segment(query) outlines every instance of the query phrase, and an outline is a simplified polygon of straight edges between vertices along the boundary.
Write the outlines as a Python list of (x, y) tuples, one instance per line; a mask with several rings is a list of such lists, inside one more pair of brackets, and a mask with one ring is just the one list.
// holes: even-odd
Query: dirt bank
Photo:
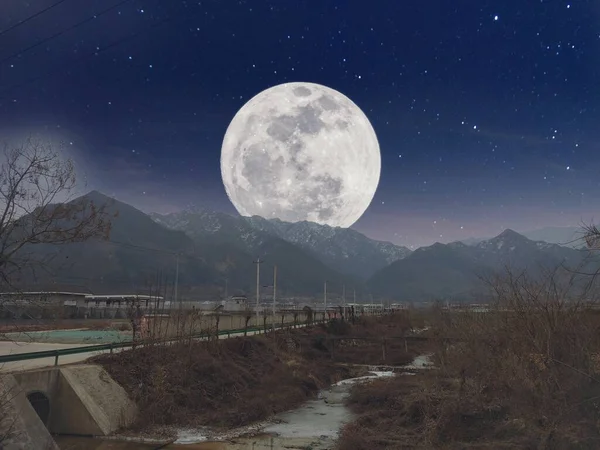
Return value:
[[(283, 411), (293, 409), (316, 395), (318, 391), (340, 380), (362, 374), (367, 368), (356, 369), (338, 363), (349, 362), (381, 364), (383, 359), (381, 345), (363, 341), (348, 346), (338, 345), (333, 353), (330, 338), (337, 336), (353, 337), (360, 336), (397, 336), (405, 321), (399, 316), (358, 320), (355, 324), (339, 323), (246, 338), (235, 338), (210, 342), (188, 342), (168, 346), (160, 345), (144, 347), (112, 355), (108, 354), (97, 356), (93, 361), (102, 364), (115, 380), (121, 384), (138, 405), (140, 412), (136, 429), (155, 429), (162, 426), (183, 427), (209, 426), (226, 428), (242, 426), (263, 420)], [(389, 347), (385, 356), (389, 363), (405, 364), (421, 351), (418, 347), (407, 350), (403, 344)]]

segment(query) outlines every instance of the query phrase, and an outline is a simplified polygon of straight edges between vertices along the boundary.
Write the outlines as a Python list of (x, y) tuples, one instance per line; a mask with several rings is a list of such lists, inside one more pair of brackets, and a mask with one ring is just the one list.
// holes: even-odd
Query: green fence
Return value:
[[(54, 365), (58, 365), (58, 360), (60, 356), (96, 352), (107, 351), (111, 352), (116, 349), (126, 348), (130, 348), (134, 346), (143, 346), (145, 341), (128, 341), (114, 343), (95, 345), (76, 347), (57, 350), (42, 351), (25, 353), (19, 353), (0, 356), (0, 364), (14, 362), (37, 359), (55, 357)], [(241, 334), (245, 332), (250, 333), (260, 333), (266, 330), (262, 327), (249, 327), (238, 329), (219, 331), (218, 335), (230, 337), (232, 335)], [(196, 339), (205, 339), (215, 335), (214, 333), (200, 333), (195, 335), (178, 338), (182, 340), (191, 338)], [(297, 325), (306, 325), (301, 323), (284, 323), (286, 324), (276, 326), (275, 329), (288, 328)], [(161, 341), (147, 341), (152, 344), (161, 343), (168, 343), (177, 342), (178, 339), (169, 338)], [(315, 320), (313, 324), (323, 323), (323, 320)], [(267, 331), (273, 330), (273, 325), (267, 327)]]

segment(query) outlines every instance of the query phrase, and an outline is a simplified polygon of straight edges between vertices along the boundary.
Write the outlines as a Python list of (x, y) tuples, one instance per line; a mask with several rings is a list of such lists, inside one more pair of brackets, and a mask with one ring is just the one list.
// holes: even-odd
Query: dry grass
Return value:
[(268, 417), (273, 414), (298, 405), (324, 387), (344, 374), (339, 370), (331, 371), (316, 364), (310, 364), (301, 358), (294, 359), (281, 350), (282, 345), (263, 337), (229, 339), (209, 344), (194, 342), (187, 345), (162, 346), (141, 348), (115, 356), (100, 356), (97, 361), (104, 365), (114, 379), (123, 385), (137, 403), (140, 410), (140, 426), (163, 425), (212, 425), (226, 427), (245, 425)]
[[(137, 404), (140, 412), (136, 428), (145, 429), (160, 425), (191, 426), (208, 425), (220, 427), (242, 426), (265, 419), (279, 412), (294, 408), (334, 382), (356, 375), (358, 370), (336, 364), (344, 358), (343, 352), (334, 360), (331, 356), (330, 348), (324, 343), (328, 337), (342, 333), (351, 336), (379, 333), (384, 327), (390, 335), (398, 332), (393, 324), (404, 320), (397, 317), (371, 318), (359, 321), (355, 325), (337, 324), (305, 328), (259, 336), (234, 338), (207, 342), (185, 341), (175, 345), (149, 345), (112, 355), (106, 354), (96, 357), (95, 361), (103, 365), (115, 380), (121, 384)], [(410, 359), (403, 353), (396, 355), (404, 361)], [(375, 351), (379, 355), (381, 350), (378, 346)]]
[(600, 448), (600, 332), (600, 317), (597, 312), (560, 289), (554, 278), (545, 284), (529, 282), (525, 277), (511, 277), (496, 283), (497, 309), (485, 314), (443, 311), (439, 307), (431, 312), (432, 336), (451, 336), (460, 340), (452, 343), (437, 341), (434, 358), (438, 370), (412, 377), (402, 376), (357, 387), (348, 401), (359, 415), (358, 420), (344, 429), (338, 446), (341, 450), (420, 448), (480, 448), (591, 449)]

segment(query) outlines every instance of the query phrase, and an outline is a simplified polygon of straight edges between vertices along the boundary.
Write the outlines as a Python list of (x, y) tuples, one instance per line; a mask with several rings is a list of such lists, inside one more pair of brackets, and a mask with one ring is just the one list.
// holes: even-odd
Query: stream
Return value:
[[(320, 392), (316, 398), (293, 410), (279, 414), (267, 421), (222, 433), (213, 433), (208, 429), (179, 430), (177, 441), (163, 447), (156, 443), (147, 443), (143, 444), (130, 441), (59, 436), (55, 439), (61, 450), (148, 450), (160, 448), (166, 450), (184, 449), (189, 450), (259, 450), (293, 448), (309, 448), (313, 450), (324, 450), (333, 448), (335, 440), (343, 425), (352, 420), (353, 416), (343, 401), (349, 394), (351, 388), (354, 384), (381, 377), (389, 377), (394, 375), (394, 371), (383, 371), (375, 369), (365, 376), (343, 380)], [(429, 355), (420, 355), (403, 368), (416, 370), (431, 367)]]

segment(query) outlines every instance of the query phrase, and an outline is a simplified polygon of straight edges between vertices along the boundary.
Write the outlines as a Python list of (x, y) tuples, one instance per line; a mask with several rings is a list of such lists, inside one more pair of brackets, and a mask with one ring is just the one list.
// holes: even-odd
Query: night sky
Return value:
[[(380, 186), (371, 206), (354, 227), (371, 237), (414, 246), (496, 234), (508, 227), (522, 231), (548, 226), (574, 226), (594, 218), (600, 198), (600, 7), (598, 2), (536, 0), (468, 1), (462, 0), (366, 1), (350, 0), (274, 1), (86, 0), (2, 0), (0, 7), (0, 131), (4, 139), (19, 140), (31, 134), (65, 144), (66, 153), (76, 161), (90, 188), (98, 189), (146, 211), (171, 212), (194, 205), (236, 213), (223, 190), (219, 165), (221, 144), (227, 126), (240, 107), (253, 96), (271, 86), (293, 80), (321, 83), (347, 95), (367, 114), (378, 136), (383, 156)], [(56, 3), (60, 4), (18, 26), (19, 22)]]

